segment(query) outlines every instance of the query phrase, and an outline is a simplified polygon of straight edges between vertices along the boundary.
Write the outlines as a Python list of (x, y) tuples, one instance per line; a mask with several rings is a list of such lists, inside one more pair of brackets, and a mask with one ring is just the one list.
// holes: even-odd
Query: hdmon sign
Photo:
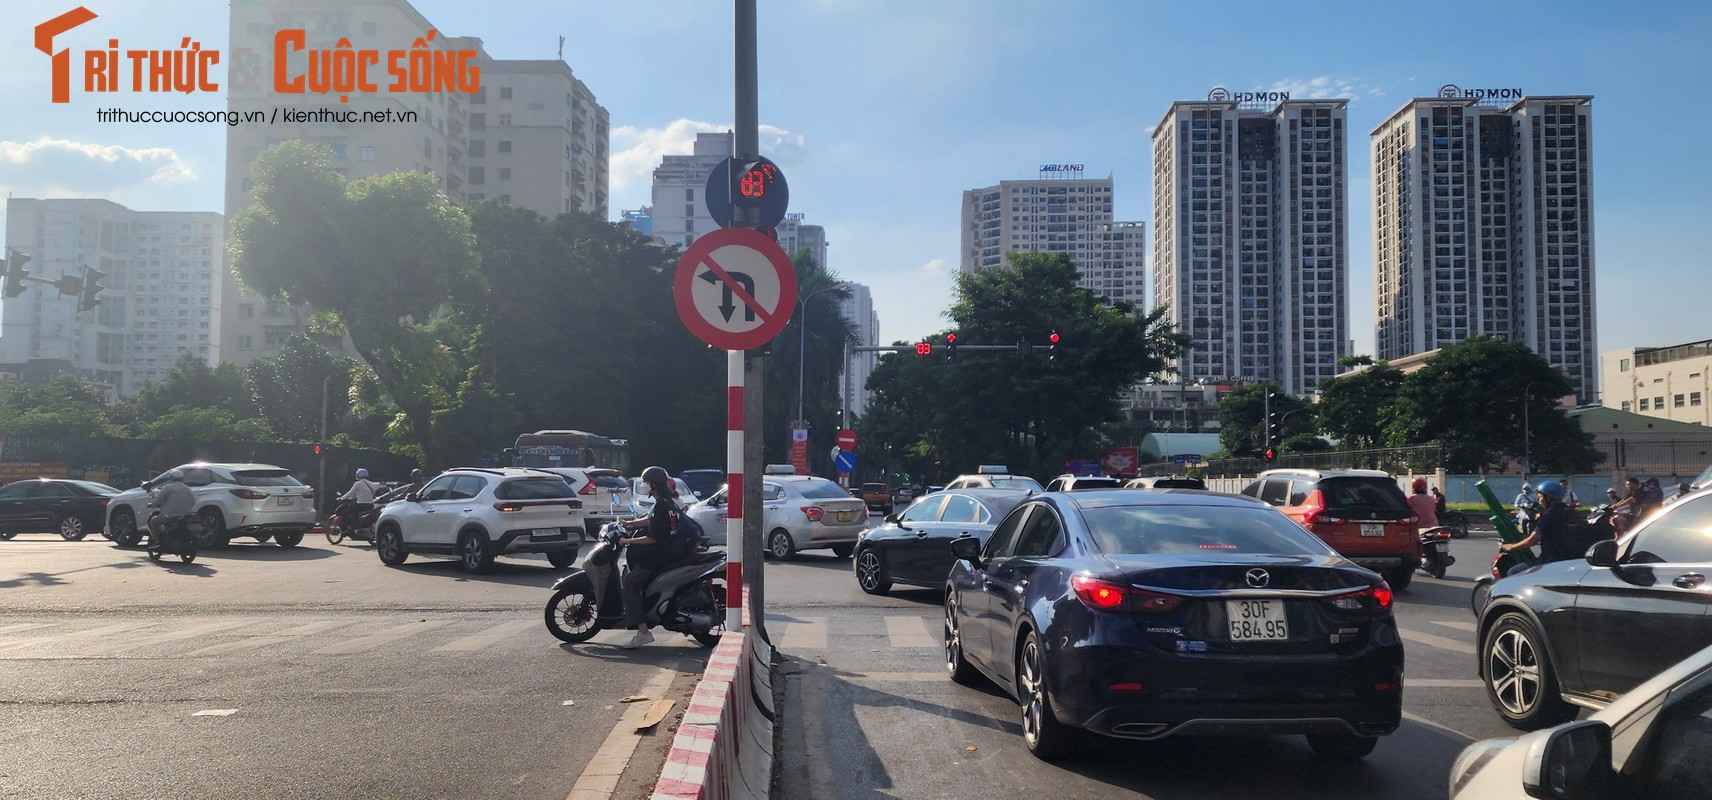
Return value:
[(1523, 99), (1525, 95), (1520, 88), (1463, 88), (1453, 84), (1445, 84), (1438, 89), (1437, 97), (1443, 99), (1494, 99), (1517, 100)]

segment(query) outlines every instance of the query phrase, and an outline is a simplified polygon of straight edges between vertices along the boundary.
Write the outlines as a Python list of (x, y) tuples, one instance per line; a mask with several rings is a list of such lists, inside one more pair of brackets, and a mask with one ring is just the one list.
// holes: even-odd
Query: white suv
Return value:
[[(193, 495), (206, 546), (223, 546), (234, 536), (252, 536), (263, 542), (271, 538), (281, 547), (296, 547), (316, 520), (313, 489), (298, 480), (285, 468), (266, 464), (196, 463), (179, 466)], [(165, 482), (165, 473), (139, 486), (112, 497), (107, 506), (107, 536), (120, 545), (131, 546), (139, 542), (147, 530), (147, 519), (156, 511), (149, 506), (152, 491)]]
[(617, 469), (597, 467), (565, 467), (561, 468), (541, 468), (541, 470), (562, 476), (584, 502), (584, 538), (597, 540), (601, 526), (616, 519), (634, 516), (632, 483)]
[(442, 473), (416, 493), (385, 506), (376, 522), (376, 550), (383, 564), (401, 565), (411, 553), (458, 556), (465, 571), (478, 574), (488, 569), (496, 555), (542, 552), (555, 567), (566, 568), (574, 563), (583, 526), (582, 502), (562, 476), (539, 469), (506, 468), (502, 469), (458, 468)]

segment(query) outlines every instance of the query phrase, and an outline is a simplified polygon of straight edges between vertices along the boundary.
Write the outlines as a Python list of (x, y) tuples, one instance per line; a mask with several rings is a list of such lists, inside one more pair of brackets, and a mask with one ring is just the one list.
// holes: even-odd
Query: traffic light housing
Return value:
[(313, 454), (316, 456), (321, 456), (323, 453), (323, 445), (320, 443), (315, 443), (313, 446)]
[(946, 359), (947, 363), (954, 363), (956, 359), (957, 349), (957, 338), (956, 333), (952, 332), (946, 334)]
[(30, 272), (23, 266), (30, 261), (30, 256), (12, 249), (9, 260), (0, 260), (0, 267), (4, 272), (4, 296), (9, 297), (17, 297), (27, 288), (24, 281)]
[(92, 309), (102, 301), (97, 295), (104, 287), (100, 282), (108, 275), (105, 271), (86, 267), (82, 283), (79, 307), (80, 312)]
[(930, 356), (932, 352), (932, 346), (930, 342), (926, 341), (920, 341), (915, 346), (915, 351), (918, 356)]
[(1048, 361), (1054, 361), (1058, 353), (1060, 341), (1060, 335), (1056, 332), (1052, 332), (1049, 336), (1048, 357)]
[(1277, 452), (1275, 448), (1271, 447), (1267, 447), (1264, 451), (1263, 456), (1265, 461), (1271, 462), (1276, 459)]
[(1274, 411), (1270, 414), (1267, 423), (1267, 443), (1269, 447), (1274, 443), (1278, 443), (1282, 441), (1282, 423), (1283, 413)]

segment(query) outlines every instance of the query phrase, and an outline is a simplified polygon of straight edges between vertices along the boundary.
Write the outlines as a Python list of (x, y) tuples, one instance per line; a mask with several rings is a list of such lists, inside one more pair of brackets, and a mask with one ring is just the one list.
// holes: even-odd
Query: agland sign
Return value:
[(1519, 100), (1526, 97), (1520, 88), (1463, 88), (1453, 84), (1446, 84), (1438, 90), (1437, 97), (1443, 99), (1488, 99)]

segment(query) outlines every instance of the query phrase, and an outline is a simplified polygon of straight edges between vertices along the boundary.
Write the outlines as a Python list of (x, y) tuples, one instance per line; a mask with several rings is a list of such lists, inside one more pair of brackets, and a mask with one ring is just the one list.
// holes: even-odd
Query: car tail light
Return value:
[(821, 507), (815, 506), (806, 506), (801, 508), (809, 522), (817, 522), (822, 520), (824, 516), (824, 511)]
[(582, 488), (579, 492), (580, 495), (595, 495), (598, 491), (596, 484), (592, 480)]
[(1393, 591), (1388, 584), (1382, 582), (1378, 584), (1331, 597), (1327, 602), (1336, 611), (1352, 614), (1368, 614), (1377, 615), (1390, 612), (1393, 601)]
[(251, 500), (265, 500), (269, 496), (267, 493), (249, 489), (230, 489), (230, 493), (242, 499)]
[(312, 488), (307, 488), (302, 497), (311, 498), (311, 499), (315, 497), (315, 490), (311, 487)]
[(1090, 608), (1103, 611), (1127, 610), (1142, 614), (1153, 614), (1170, 612), (1182, 605), (1184, 598), (1180, 596), (1141, 590), (1085, 575), (1076, 575), (1071, 578), (1072, 590)]
[(524, 506), (515, 503), (505, 502), (497, 502), (492, 505), (494, 509), (501, 512), (513, 512), (521, 510)]
[(579, 499), (570, 499), (565, 503), (572, 509), (581, 509), (583, 506), (583, 502)]
[(1108, 686), (1108, 691), (1119, 692), (1139, 692), (1143, 691), (1143, 685), (1139, 682), (1120, 682), (1118, 683), (1113, 683)]
[(99, 499), (99, 503), (100, 507), (105, 508), (109, 503), (111, 498), (103, 497)]

